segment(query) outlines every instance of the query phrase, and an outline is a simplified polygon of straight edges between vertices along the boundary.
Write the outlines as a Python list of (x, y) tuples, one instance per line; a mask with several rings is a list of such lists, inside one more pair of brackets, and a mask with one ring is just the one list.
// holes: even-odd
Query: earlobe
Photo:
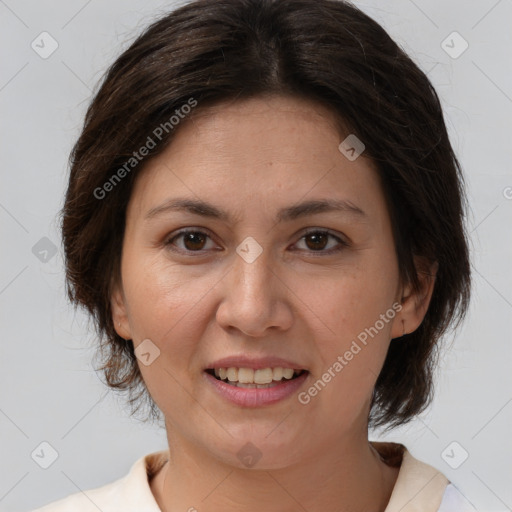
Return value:
[(128, 318), (124, 295), (119, 286), (115, 285), (111, 295), (111, 307), (113, 324), (116, 331), (119, 336), (125, 339), (131, 339), (131, 333)]
[(433, 293), (438, 267), (438, 263), (436, 262), (429, 264), (423, 259), (415, 257), (414, 260), (416, 266), (419, 283), (419, 290), (413, 290), (412, 286), (409, 282), (402, 291), (401, 309), (396, 322), (394, 322), (392, 330), (392, 338), (398, 338), (415, 331), (421, 324), (427, 312)]

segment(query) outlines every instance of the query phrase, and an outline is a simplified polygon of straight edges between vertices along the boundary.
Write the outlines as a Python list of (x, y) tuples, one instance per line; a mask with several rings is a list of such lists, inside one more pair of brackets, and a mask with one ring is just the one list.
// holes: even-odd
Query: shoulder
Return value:
[(476, 510), (458, 489), (451, 483), (449, 483), (446, 488), (442, 501), (438, 510), (438, 512), (476, 512)]
[(143, 512), (161, 512), (151, 491), (148, 479), (152, 474), (157, 466), (166, 459), (167, 451), (152, 453), (139, 458), (132, 466), (128, 474), (123, 477), (104, 486), (88, 490), (77, 492), (68, 496), (31, 511), (32, 512), (78, 512), (117, 512), (128, 512), (132, 511)]
[(442, 500), (442, 497), (449, 482), (445, 476), (435, 468), (428, 464), (416, 458), (404, 447), (401, 465), (397, 480), (393, 489), (388, 506), (385, 512), (402, 512), (430, 510), (437, 510)]
[(444, 474), (434, 467), (414, 457), (403, 445), (395, 443), (382, 443), (372, 442), (373, 446), (378, 450), (382, 458), (390, 465), (400, 468), (390, 499), (384, 512), (415, 512), (426, 511), (447, 512), (476, 512), (465, 498), (449, 481)]
[(404, 445), (396, 443), (371, 442), (385, 462), (392, 466), (400, 468), (398, 476), (387, 507), (384, 512), (417, 512), (424, 511), (449, 512), (476, 512), (476, 510), (458, 489), (437, 469), (413, 456)]

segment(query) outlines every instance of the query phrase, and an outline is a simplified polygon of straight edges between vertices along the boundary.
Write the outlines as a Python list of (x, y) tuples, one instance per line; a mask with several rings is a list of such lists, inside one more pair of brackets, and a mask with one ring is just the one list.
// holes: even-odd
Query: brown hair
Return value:
[[(143, 398), (148, 398), (153, 417), (159, 414), (145, 387), (134, 354), (133, 343), (118, 336), (113, 325), (110, 303), (112, 286), (119, 277), (126, 208), (136, 176), (143, 164), (125, 167), (135, 151), (146, 144), (149, 136), (192, 98), (198, 103), (196, 109), (215, 103), (270, 94), (302, 96), (326, 105), (366, 146), (365, 154), (377, 164), (392, 221), (401, 279), (418, 289), (419, 282), (413, 254), (439, 263), (432, 301), (419, 329), (392, 343), (374, 390), (369, 426), (396, 426), (407, 422), (431, 402), (438, 341), (451, 324), (457, 326), (467, 310), (470, 293), (470, 268), (464, 221), (465, 200), (461, 170), (449, 141), (438, 96), (427, 77), (376, 22), (347, 2), (334, 0), (196, 0), (169, 13), (150, 25), (110, 67), (86, 113), (83, 130), (70, 156), (70, 178), (62, 214), (62, 230), (66, 261), (67, 292), (72, 302), (89, 310), (100, 338), (99, 352), (103, 359), (101, 368), (110, 387), (129, 391), (131, 405), (139, 407)], [(147, 159), (164, 151), (176, 130), (168, 129), (148, 154)], [(126, 171), (115, 183), (112, 178), (123, 166)], [(110, 183), (107, 197), (99, 197), (106, 183)]]

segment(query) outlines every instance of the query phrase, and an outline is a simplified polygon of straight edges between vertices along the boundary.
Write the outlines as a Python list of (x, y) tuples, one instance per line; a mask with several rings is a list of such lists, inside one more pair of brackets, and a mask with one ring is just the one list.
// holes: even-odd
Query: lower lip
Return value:
[(290, 396), (300, 388), (310, 373), (306, 371), (299, 376), (293, 379), (284, 381), (272, 387), (259, 389), (257, 388), (242, 388), (228, 384), (216, 378), (205, 371), (204, 374), (208, 380), (219, 394), (231, 402), (242, 407), (258, 407), (278, 402)]

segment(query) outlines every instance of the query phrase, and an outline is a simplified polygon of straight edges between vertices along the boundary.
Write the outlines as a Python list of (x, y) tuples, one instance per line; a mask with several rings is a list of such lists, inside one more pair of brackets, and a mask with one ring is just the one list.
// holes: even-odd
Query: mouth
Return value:
[(225, 383), (234, 387), (245, 388), (261, 389), (274, 387), (284, 382), (293, 380), (308, 372), (307, 370), (301, 369), (282, 368), (282, 367), (258, 369), (229, 367), (230, 368), (209, 368), (204, 371), (217, 380)]

